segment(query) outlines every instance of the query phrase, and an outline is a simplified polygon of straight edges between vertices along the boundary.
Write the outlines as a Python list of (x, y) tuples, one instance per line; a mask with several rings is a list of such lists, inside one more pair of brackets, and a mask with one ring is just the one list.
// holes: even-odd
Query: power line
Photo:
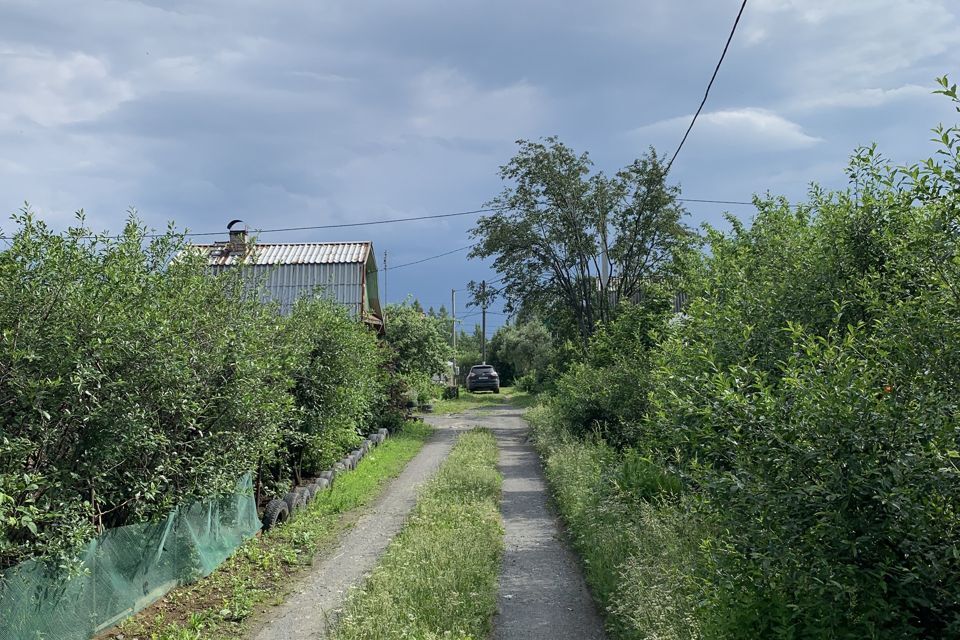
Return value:
[[(466, 211), (410, 217), (375, 220), (352, 223), (343, 223), (294, 227), (263, 229), (256, 229), (251, 232), (255, 235), (270, 233), (360, 227), (396, 223), (447, 218), (493, 212), (499, 210), (495, 208), (483, 208)], [(186, 232), (178, 235), (185, 237), (198, 237), (223, 235), (223, 230), (213, 232)], [(115, 235), (107, 235), (103, 236), (81, 236), (81, 239), (93, 239), (97, 237), (102, 237), (110, 239), (119, 239), (125, 236)], [(161, 238), (170, 234), (145, 234), (143, 238)], [(13, 238), (5, 237), (0, 237), (0, 239), (8, 240)]]
[(747, 4), (747, 0), (743, 0), (740, 8), (726, 42), (721, 55), (718, 61), (705, 91), (703, 98), (686, 131), (671, 159), (667, 164), (664, 174), (668, 174), (673, 163), (682, 148), (690, 133), (708, 98), (709, 94), (729, 47), (742, 15)]
[[(486, 285), (496, 284), (505, 280), (507, 276), (503, 276), (493, 281), (487, 281)], [(468, 287), (462, 287), (464, 288), (456, 289), (457, 292), (467, 291), (470, 288)]]
[(474, 245), (472, 244), (467, 246), (431, 256), (405, 263), (388, 267), (377, 270), (378, 273), (390, 270), (393, 270), (418, 264), (464, 251), (473, 247)]
[(676, 198), (677, 201), (683, 202), (700, 203), (719, 204), (742, 205), (753, 205), (754, 203), (750, 201), (717, 200), (709, 199), (683, 198)]
[[(264, 229), (254, 229), (251, 233), (255, 235), (270, 233), (362, 227), (405, 222), (456, 217), (484, 213), (490, 213), (500, 210), (495, 208), (483, 208), (473, 210), (431, 215), (375, 220), (352, 223), (345, 223)], [(686, 198), (676, 198), (677, 201), (699, 203), (742, 205), (754, 205), (752, 201), (744, 201)], [(224, 231), (209, 231), (207, 232), (186, 232), (178, 235), (185, 237), (202, 237), (223, 235)], [(89, 235), (80, 237), (80, 239), (92, 239), (99, 237), (110, 239), (119, 239), (125, 236), (117, 235), (106, 235), (100, 236)], [(143, 238), (156, 238), (165, 237), (169, 234), (144, 234)], [(9, 242), (15, 239), (10, 236), (0, 236), (0, 240)], [(466, 288), (456, 290), (463, 292)], [(407, 265), (398, 265), (394, 268)]]

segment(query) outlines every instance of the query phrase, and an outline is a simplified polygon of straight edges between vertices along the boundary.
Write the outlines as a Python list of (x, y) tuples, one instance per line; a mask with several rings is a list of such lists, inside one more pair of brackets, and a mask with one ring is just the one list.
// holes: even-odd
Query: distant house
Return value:
[(192, 245), (206, 255), (212, 273), (218, 273), (243, 265), (250, 275), (250, 281), (262, 287), (268, 300), (278, 301), (283, 314), (290, 312), (296, 300), (304, 296), (321, 296), (332, 300), (348, 309), (349, 313), (379, 331), (383, 329), (383, 318), (378, 289), (378, 272), (372, 242), (250, 243), (246, 230), (233, 229), (239, 221), (233, 221), (229, 226), (229, 241)]

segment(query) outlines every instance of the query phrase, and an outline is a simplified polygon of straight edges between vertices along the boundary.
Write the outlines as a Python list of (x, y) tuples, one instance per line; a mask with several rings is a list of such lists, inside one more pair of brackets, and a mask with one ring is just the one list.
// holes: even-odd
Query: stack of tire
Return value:
[(264, 532), (268, 531), (292, 518), (309, 504), (320, 491), (331, 488), (337, 476), (355, 468), (363, 457), (372, 449), (385, 441), (389, 434), (388, 429), (382, 428), (366, 437), (359, 447), (336, 463), (329, 469), (322, 472), (313, 480), (302, 486), (294, 488), (281, 499), (277, 498), (269, 501), (264, 510), (262, 518), (262, 527)]

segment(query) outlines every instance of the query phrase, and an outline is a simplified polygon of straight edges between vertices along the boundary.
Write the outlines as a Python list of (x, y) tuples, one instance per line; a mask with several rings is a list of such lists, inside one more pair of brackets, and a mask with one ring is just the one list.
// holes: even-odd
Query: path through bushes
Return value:
[(260, 640), (279, 640), (289, 638), (321, 638), (336, 616), (351, 586), (361, 584), (389, 543), (400, 530), (416, 500), (418, 487), (434, 473), (451, 449), (458, 434), (476, 426), (487, 427), (495, 434), (500, 452), (499, 467), (504, 477), (502, 509), (506, 548), (501, 571), (494, 636), (499, 640), (575, 637), (587, 640), (605, 638), (601, 619), (594, 606), (577, 561), (564, 542), (556, 515), (547, 507), (548, 497), (538, 456), (528, 441), (528, 427), (516, 407), (507, 405), (453, 416), (433, 416), (428, 419), (437, 428), (430, 441), (371, 509), (279, 609), (267, 612), (267, 618), (250, 637)]
[(336, 549), (325, 558), (279, 609), (270, 610), (251, 637), (261, 640), (284, 640), (288, 638), (323, 638), (328, 623), (342, 605), (349, 588), (362, 582), (365, 575), (372, 569), (392, 538), (399, 532), (408, 514), (415, 504), (418, 487), (433, 474), (450, 451), (458, 433), (466, 428), (459, 421), (451, 419), (438, 419), (434, 434), (415, 459), (411, 461), (375, 504), (340, 541)]

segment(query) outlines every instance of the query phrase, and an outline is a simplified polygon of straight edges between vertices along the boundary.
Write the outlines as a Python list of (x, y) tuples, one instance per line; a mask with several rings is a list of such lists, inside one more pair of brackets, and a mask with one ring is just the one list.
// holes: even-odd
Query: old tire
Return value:
[(294, 490), (287, 493), (283, 499), (286, 503), (291, 517), (294, 516), (305, 506), (302, 492), (298, 490)]
[(316, 482), (304, 486), (304, 489), (306, 493), (306, 499), (308, 503), (312, 501), (315, 497), (320, 488)]
[(262, 519), (262, 527), (265, 532), (270, 530), (276, 526), (285, 522), (289, 517), (289, 508), (286, 501), (278, 499), (272, 499), (266, 506)]
[(295, 490), (301, 493), (301, 505), (302, 507), (306, 507), (312, 499), (312, 495), (309, 484), (295, 489)]
[(333, 469), (329, 469), (322, 472), (318, 475), (322, 479), (326, 479), (331, 484), (335, 478), (337, 472)]
[(321, 477), (317, 479), (314, 485), (318, 492), (330, 488), (331, 484), (329, 480)]
[(389, 434), (389, 430), (385, 428), (379, 428), (378, 433), (382, 436), (383, 440), (387, 438)]

